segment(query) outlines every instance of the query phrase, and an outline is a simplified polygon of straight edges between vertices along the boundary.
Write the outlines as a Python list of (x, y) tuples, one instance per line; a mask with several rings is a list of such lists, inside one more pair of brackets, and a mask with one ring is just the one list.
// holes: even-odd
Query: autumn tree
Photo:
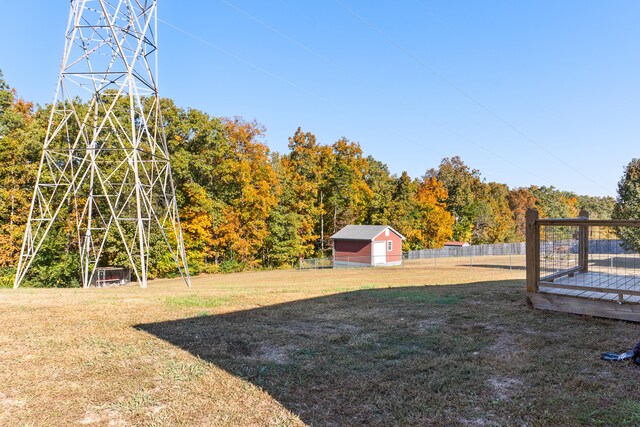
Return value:
[(437, 169), (429, 169), (426, 174), (427, 177), (432, 177), (443, 183), (444, 186), (448, 193), (447, 208), (454, 217), (455, 220), (453, 228), (453, 239), (459, 241), (471, 242), (473, 235), (473, 231), (479, 212), (481, 196), (484, 190), (479, 170), (469, 168), (460, 157), (456, 156), (455, 157), (443, 159)]
[(432, 177), (424, 177), (416, 186), (415, 192), (413, 198), (413, 207), (409, 216), (410, 220), (410, 224), (406, 232), (407, 244), (412, 249), (435, 248), (442, 247), (446, 241), (451, 240), (453, 233), (454, 218), (446, 208), (447, 192), (443, 184)]
[(509, 206), (512, 212), (513, 218), (515, 225), (515, 239), (518, 241), (526, 241), (526, 213), (528, 209), (535, 208), (537, 204), (537, 200), (534, 194), (528, 188), (520, 188), (512, 189), (509, 193)]
[(181, 188), (181, 206), (180, 215), (182, 230), (186, 248), (189, 267), (192, 273), (211, 272), (215, 271), (207, 261), (214, 258), (214, 233), (216, 222), (216, 217), (220, 209), (221, 205), (208, 196), (205, 188), (195, 182), (186, 182)]
[(269, 162), (269, 149), (257, 139), (263, 136), (264, 129), (255, 122), (247, 122), (235, 117), (235, 119), (223, 119), (224, 134), (229, 143), (230, 171), (231, 175), (227, 176), (231, 187), (236, 187), (232, 199), (227, 200), (222, 212), (222, 221), (219, 227), (215, 230), (214, 239), (219, 245), (243, 263), (250, 265), (255, 261), (255, 257), (267, 235), (267, 219), (277, 200), (271, 189), (276, 185), (276, 176)]
[(181, 202), (180, 208), (186, 234), (186, 246), (198, 247), (200, 264), (210, 259), (218, 266), (223, 262), (241, 269), (242, 265), (253, 266), (260, 260), (256, 257), (263, 245), (268, 232), (267, 219), (278, 200), (272, 190), (277, 185), (277, 178), (270, 164), (269, 151), (265, 144), (261, 142), (264, 132), (264, 128), (255, 122), (247, 122), (241, 119), (214, 118), (197, 110), (182, 111), (164, 103), (169, 116), (165, 115), (170, 150)]
[(13, 267), (17, 261), (22, 242), (24, 227), (28, 214), (40, 156), (41, 146), (44, 134), (43, 113), (34, 112), (33, 104), (17, 97), (16, 93), (4, 80), (0, 71), (0, 269), (5, 269)]
[[(4, 272), (0, 281), (1, 286), (10, 285), (13, 278), (14, 270), (21, 248), (24, 230), (29, 211), (49, 115), (50, 107), (34, 108), (33, 104), (17, 97), (16, 92), (7, 85), (0, 72), (0, 267)], [(25, 279), (27, 285), (43, 287), (66, 287), (79, 286), (79, 256), (77, 250), (77, 239), (73, 219), (69, 215), (69, 209), (63, 209), (59, 216), (60, 220), (50, 230), (50, 236), (40, 249), (38, 258), (34, 261), (28, 275)]]
[[(450, 239), (479, 243), (504, 242), (524, 238), (524, 214), (529, 207), (537, 207), (543, 217), (573, 217), (582, 209), (589, 209), (593, 218), (636, 218), (640, 212), (639, 167), (637, 159), (630, 163), (619, 185), (619, 196), (614, 210), (612, 198), (580, 196), (551, 187), (533, 187), (510, 190), (504, 184), (484, 182), (479, 171), (470, 168), (458, 157), (446, 158), (418, 180), (404, 172), (395, 176), (384, 163), (364, 154), (361, 145), (343, 138), (330, 145), (319, 144), (313, 134), (298, 129), (289, 140), (288, 153), (270, 153), (264, 140), (265, 130), (260, 124), (237, 118), (217, 118), (195, 109), (182, 109), (169, 99), (160, 99), (163, 118), (161, 125), (167, 140), (188, 260), (192, 273), (231, 271), (246, 268), (292, 266), (302, 258), (321, 255), (330, 248), (330, 235), (347, 224), (389, 224), (408, 238), (403, 245), (404, 250), (438, 247)], [(50, 106), (38, 107), (19, 99), (0, 74), (0, 285), (10, 285), (20, 247), (49, 118)], [(79, 236), (71, 203), (61, 213), (27, 278), (31, 286), (79, 286)], [(149, 277), (161, 277), (175, 274), (175, 267), (158, 232), (150, 235)], [(126, 265), (128, 261), (119, 236), (112, 232), (103, 253), (102, 265)], [(115, 99), (123, 124), (131, 124), (126, 99)], [(632, 248), (640, 242), (633, 234), (621, 234)], [(77, 98), (79, 112), (90, 107)]]
[[(28, 213), (31, 193), (27, 187), (33, 182), (33, 173), (25, 173), (24, 157), (29, 154), (25, 142), (31, 138), (30, 132), (31, 124), (34, 120), (32, 116), (32, 105), (16, 99), (15, 92), (8, 87), (0, 75), (0, 162), (2, 166), (0, 170), (0, 268), (12, 267), (17, 260), (21, 243), (22, 227)], [(32, 156), (33, 163), (37, 165), (37, 160)]]

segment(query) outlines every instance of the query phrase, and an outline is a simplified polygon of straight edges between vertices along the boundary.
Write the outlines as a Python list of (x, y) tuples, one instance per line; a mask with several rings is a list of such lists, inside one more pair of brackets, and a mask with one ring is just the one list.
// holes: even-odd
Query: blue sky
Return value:
[[(624, 166), (639, 154), (640, 143), (640, 2), (623, 0), (609, 1), (458, 1), (406, 0), (393, 1), (351, 0), (217, 0), (197, 1), (159, 0), (160, 32), (160, 95), (172, 98), (182, 107), (194, 107), (219, 116), (239, 116), (262, 123), (268, 129), (265, 141), (273, 151), (287, 151), (287, 139), (299, 126), (316, 134), (320, 142), (329, 144), (343, 136), (360, 143), (365, 152), (386, 163), (395, 174), (406, 170), (416, 178), (448, 156), (460, 155), (467, 164), (480, 170), (486, 179), (514, 186), (549, 185), (583, 194), (614, 195)], [(0, 7), (5, 18), (0, 29), (0, 68), (22, 97), (41, 103), (51, 102), (59, 70), (69, 7), (69, 1), (35, 0), (27, 2), (6, 2)]]

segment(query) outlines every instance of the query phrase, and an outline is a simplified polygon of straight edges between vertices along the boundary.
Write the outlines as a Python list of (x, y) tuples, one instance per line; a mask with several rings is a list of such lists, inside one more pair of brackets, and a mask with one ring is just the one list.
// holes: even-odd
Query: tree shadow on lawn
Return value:
[[(601, 362), (596, 359), (603, 343), (578, 338), (591, 334), (580, 327), (615, 325), (608, 321), (527, 309), (521, 280), (462, 285), (385, 288), (356, 291), (219, 315), (204, 316), (135, 326), (261, 387), (306, 423), (313, 425), (450, 425), (575, 424), (581, 414), (565, 409), (583, 403), (588, 406), (601, 404), (597, 396), (580, 398), (572, 381), (583, 381), (591, 362), (594, 372)], [(572, 355), (572, 344), (580, 348), (582, 356)], [(567, 327), (569, 334), (558, 334), (559, 325)], [(573, 358), (576, 365), (566, 365)]]

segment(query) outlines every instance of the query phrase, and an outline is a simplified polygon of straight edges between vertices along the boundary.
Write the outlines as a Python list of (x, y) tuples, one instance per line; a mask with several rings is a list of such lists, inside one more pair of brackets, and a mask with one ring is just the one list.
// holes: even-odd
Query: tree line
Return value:
[[(272, 152), (264, 141), (265, 129), (261, 124), (238, 118), (214, 117), (196, 109), (178, 107), (171, 99), (162, 99), (163, 124), (170, 154), (189, 266), (193, 274), (236, 271), (244, 269), (293, 267), (304, 258), (331, 256), (331, 235), (347, 224), (388, 224), (405, 236), (404, 250), (442, 247), (449, 239), (474, 244), (522, 241), (525, 236), (525, 211), (531, 207), (537, 208), (543, 217), (576, 217), (580, 209), (588, 209), (594, 218), (610, 219), (615, 205), (614, 198), (583, 196), (549, 187), (510, 188), (504, 184), (486, 181), (478, 170), (470, 168), (460, 157), (445, 158), (435, 167), (427, 169), (422, 177), (412, 177), (406, 172), (394, 175), (385, 163), (365, 154), (359, 143), (343, 138), (330, 144), (319, 143), (313, 133), (298, 128), (290, 138), (287, 153)], [(0, 285), (10, 283), (19, 253), (48, 122), (50, 106), (39, 106), (19, 98), (0, 74)], [(51, 231), (51, 235), (33, 267), (30, 281), (33, 286), (77, 286), (79, 264), (70, 211)], [(156, 276), (172, 275), (171, 260), (159, 253), (150, 256), (150, 275)], [(124, 262), (116, 236), (109, 241), (104, 262), (114, 266)]]

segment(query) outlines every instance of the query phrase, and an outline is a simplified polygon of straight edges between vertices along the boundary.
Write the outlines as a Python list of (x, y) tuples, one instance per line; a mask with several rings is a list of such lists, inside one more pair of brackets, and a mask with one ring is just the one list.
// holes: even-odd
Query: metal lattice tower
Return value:
[(158, 244), (167, 248), (187, 285), (190, 281), (177, 207), (168, 151), (163, 128), (157, 84), (157, 0), (72, 0), (61, 72), (51, 113), (32, 203), (13, 287), (20, 285), (55, 222), (65, 216), (76, 234), (80, 254), (82, 283), (85, 288), (90, 285), (110, 236), (121, 240), (138, 283), (146, 287), (150, 250)]

